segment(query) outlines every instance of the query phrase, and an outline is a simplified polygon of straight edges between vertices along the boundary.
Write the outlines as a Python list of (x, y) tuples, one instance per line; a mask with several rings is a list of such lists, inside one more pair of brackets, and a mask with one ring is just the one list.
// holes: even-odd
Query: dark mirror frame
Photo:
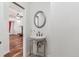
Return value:
[[(37, 28), (41, 28), (45, 26), (46, 22), (46, 17), (43, 11), (39, 11), (35, 13), (34, 18), (34, 23)], [(43, 15), (44, 19), (44, 23), (40, 26), (39, 27), (36, 23), (36, 19), (35, 18), (39, 16), (37, 16), (39, 13), (41, 13)], [(38, 20), (39, 20), (39, 19), (38, 18)]]

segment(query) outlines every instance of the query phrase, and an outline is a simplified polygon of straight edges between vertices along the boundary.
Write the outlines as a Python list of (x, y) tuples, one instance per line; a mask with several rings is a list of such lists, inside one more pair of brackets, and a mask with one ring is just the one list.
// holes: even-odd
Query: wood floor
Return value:
[(10, 52), (3, 56), (8, 57), (22, 57), (23, 55), (23, 36), (19, 35), (11, 35), (9, 36), (10, 42)]

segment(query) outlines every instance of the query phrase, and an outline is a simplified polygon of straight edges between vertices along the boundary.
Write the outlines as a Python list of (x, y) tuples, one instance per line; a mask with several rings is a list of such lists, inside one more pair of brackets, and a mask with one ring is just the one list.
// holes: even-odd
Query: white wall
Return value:
[[(48, 20), (49, 11), (50, 3), (48, 2), (41, 2), (43, 3), (39, 2), (35, 2), (37, 3), (33, 2), (33, 3), (29, 3), (30, 5), (30, 18), (32, 26), (31, 25), (32, 28), (30, 29), (37, 31), (35, 32), (39, 31), (43, 32), (45, 35), (47, 31), (46, 30), (47, 26), (47, 22), (46, 25), (42, 28), (40, 29), (36, 28), (35, 24), (34, 26), (34, 16), (36, 12), (40, 11), (40, 10), (44, 12), (47, 19)], [(35, 34), (34, 33), (34, 35), (35, 35)]]
[(8, 29), (8, 17), (7, 17), (8, 15), (8, 11), (7, 7), (8, 9), (7, 5), (8, 7), (7, 3), (2, 3), (1, 1), (0, 6), (0, 42), (1, 40), (2, 44), (0, 44), (0, 56), (2, 56), (8, 52), (9, 50), (9, 42)]
[(25, 15), (24, 18), (25, 16), (24, 20), (25, 18), (23, 25), (25, 26), (23, 27), (24, 29), (23, 33), (24, 31), (24, 42), (23, 40), (24, 44), (24, 54), (23, 52), (24, 56), (28, 56), (29, 44), (29, 38), (31, 25), (31, 20), (28, 18), (30, 18), (29, 15), (29, 4), (27, 2), (25, 6), (26, 6), (25, 9), (26, 7), (25, 11)]
[(48, 44), (47, 49), (47, 56), (55, 57), (58, 56), (56, 57), (60, 56), (58, 57), (62, 56), (62, 57), (66, 56), (64, 57), (69, 56), (79, 56), (79, 45), (78, 47), (79, 43), (79, 25), (78, 27), (79, 23), (79, 3), (61, 3), (53, 2), (51, 3), (30, 3), (30, 18), (32, 25), (31, 23), (32, 27), (31, 25), (32, 28), (30, 29), (33, 29), (37, 31), (38, 29), (35, 27), (33, 22), (34, 20), (33, 18), (35, 13), (39, 10), (43, 10), (45, 12), (47, 19), (47, 23), (44, 28), (43, 28), (39, 31), (42, 31), (46, 33), (47, 33), (47, 38), (48, 36), (47, 41)]
[(23, 25), (23, 37), (24, 35), (23, 40), (23, 56), (28, 56), (29, 50), (28, 52), (29, 48), (29, 38), (31, 25), (31, 20), (28, 18), (30, 18), (29, 13), (30, 15), (29, 10), (29, 3), (25, 2), (24, 3), (22, 2), (18, 2), (19, 4), (25, 8), (24, 12), (23, 16), (24, 14)]
[(79, 56), (79, 3), (58, 3), (52, 2), (50, 8), (51, 6), (51, 10), (50, 15), (51, 17), (48, 21), (48, 28), (47, 26), (48, 30), (48, 56), (64, 56), (62, 57), (67, 56)]
[(47, 20), (49, 20), (49, 15), (50, 7), (50, 3), (48, 2), (33, 2), (29, 3), (30, 10), (29, 8), (30, 12), (30, 15), (29, 13), (30, 18), (29, 19), (31, 22), (31, 27), (30, 36), (33, 35), (36, 35), (34, 33), (32, 34), (32, 30), (36, 31), (34, 32), (37, 33), (37, 31), (42, 31), (40, 32), (45, 33), (43, 34), (47, 36), (47, 27), (48, 25), (46, 21), (46, 25), (42, 28), (40, 29), (36, 28), (36, 26), (34, 24), (34, 16), (36, 12), (41, 10), (42, 11), (45, 13), (46, 19)]

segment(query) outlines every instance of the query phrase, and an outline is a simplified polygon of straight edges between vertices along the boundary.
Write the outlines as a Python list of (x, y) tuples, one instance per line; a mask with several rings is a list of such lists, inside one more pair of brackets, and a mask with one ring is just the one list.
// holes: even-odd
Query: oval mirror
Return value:
[(39, 11), (35, 13), (37, 14), (34, 15), (34, 23), (37, 28), (42, 28), (46, 23), (46, 19), (45, 15), (43, 11)]

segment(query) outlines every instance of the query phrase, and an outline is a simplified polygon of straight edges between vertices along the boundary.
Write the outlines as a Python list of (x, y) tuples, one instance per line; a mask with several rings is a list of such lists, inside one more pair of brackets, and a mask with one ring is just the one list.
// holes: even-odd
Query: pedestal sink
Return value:
[(39, 40), (44, 39), (47, 37), (45, 36), (30, 36), (31, 39), (38, 39), (36, 40), (41, 39)]
[(30, 56), (38, 56), (42, 57), (46, 56), (46, 44), (47, 46), (46, 36), (41, 36), (43, 37), (39, 36), (30, 36)]

